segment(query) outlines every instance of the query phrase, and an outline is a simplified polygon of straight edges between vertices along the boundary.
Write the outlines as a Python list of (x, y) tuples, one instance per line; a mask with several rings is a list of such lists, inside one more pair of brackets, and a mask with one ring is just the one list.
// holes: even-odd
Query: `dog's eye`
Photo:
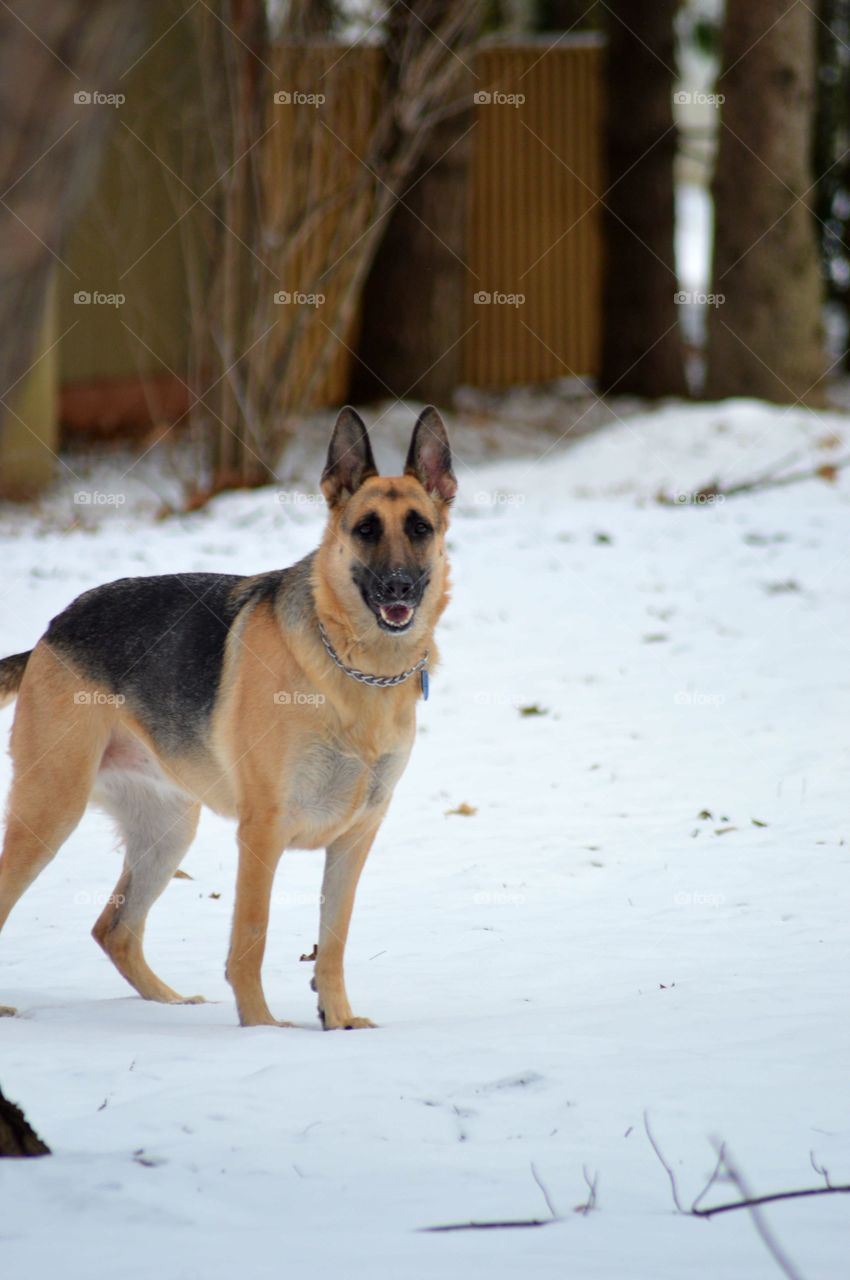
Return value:
[(375, 540), (380, 536), (381, 528), (380, 524), (376, 519), (369, 517), (360, 522), (354, 529), (354, 533), (361, 538), (365, 540)]
[(433, 533), (433, 528), (429, 522), (415, 512), (410, 512), (404, 525), (408, 536), (412, 540), (422, 539)]

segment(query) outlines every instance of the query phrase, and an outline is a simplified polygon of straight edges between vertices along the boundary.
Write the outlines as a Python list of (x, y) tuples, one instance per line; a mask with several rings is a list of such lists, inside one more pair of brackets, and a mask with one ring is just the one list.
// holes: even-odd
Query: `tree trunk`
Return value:
[(715, 257), (713, 290), (719, 302), (710, 312), (706, 394), (711, 398), (746, 395), (778, 402), (819, 401), (818, 387), (824, 374), (820, 316), (822, 289), (810, 203), (815, 61), (815, 15), (802, 1), (787, 7), (787, 0), (729, 0), (723, 38), (723, 71), (717, 87), (725, 97), (714, 190), (715, 212)]
[(674, 79), (674, 16), (679, 0), (615, 0), (609, 5), (607, 82), (609, 87), (606, 131), (607, 191), (604, 200), (604, 251), (602, 389), (651, 396), (686, 394), (681, 336), (675, 299), (677, 283), (674, 253), (674, 199), (673, 168), (677, 138), (672, 115), (672, 91)]
[(0, 5), (0, 108), (5, 122), (0, 147), (0, 189), (4, 192), (0, 223), (0, 400), (22, 377), (34, 358), (51, 269), (65, 270), (61, 258), (64, 237), (93, 182), (107, 128), (116, 127), (121, 107), (88, 101), (84, 95), (120, 93), (120, 75), (129, 68), (141, 46), (146, 23), (138, 0), (22, 0), (13, 7)]
[(0, 1157), (26, 1157), (50, 1154), (50, 1150), (32, 1129), (20, 1108), (5, 1098), (0, 1090)]
[[(391, 214), (364, 288), (359, 347), (352, 375), (351, 397), (360, 401), (391, 394), (447, 405), (462, 379), (462, 341), (469, 275), (466, 265), (467, 182), (474, 76), (460, 67), (456, 89), (457, 103), (468, 102), (468, 107), (453, 110), (431, 130), (415, 172)], [(387, 20), (387, 42), (389, 93), (398, 82), (401, 51), (429, 38), (429, 29), (438, 29), (456, 0), (428, 0), (410, 7), (394, 4)], [(472, 8), (469, 21), (457, 38), (468, 41), (480, 14)]]

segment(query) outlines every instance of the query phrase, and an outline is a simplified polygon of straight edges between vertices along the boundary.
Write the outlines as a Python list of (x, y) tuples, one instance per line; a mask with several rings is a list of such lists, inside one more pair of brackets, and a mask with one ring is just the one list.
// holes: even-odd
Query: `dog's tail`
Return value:
[(0, 709), (17, 696), (31, 651), (10, 656), (0, 661)]

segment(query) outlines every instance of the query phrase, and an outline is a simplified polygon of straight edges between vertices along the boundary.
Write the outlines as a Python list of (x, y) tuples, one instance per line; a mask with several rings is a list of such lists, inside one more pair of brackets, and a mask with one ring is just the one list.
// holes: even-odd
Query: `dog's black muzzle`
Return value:
[(396, 569), (382, 575), (371, 574), (367, 583), (361, 587), (365, 601), (375, 615), (379, 626), (386, 631), (398, 634), (407, 630), (412, 624), (416, 609), (421, 601), (429, 580), (427, 575), (411, 572), (405, 569)]

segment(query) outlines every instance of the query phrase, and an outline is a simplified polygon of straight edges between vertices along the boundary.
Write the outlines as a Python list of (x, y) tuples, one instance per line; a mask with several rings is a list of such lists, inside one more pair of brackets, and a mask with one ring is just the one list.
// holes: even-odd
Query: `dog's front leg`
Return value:
[(327, 847), (323, 881), (319, 939), (313, 984), (318, 996), (319, 1015), (326, 1030), (371, 1027), (375, 1025), (367, 1018), (353, 1016), (346, 992), (343, 965), (345, 947), (356, 890), (361, 872), (383, 817), (383, 811), (378, 817), (371, 815)]
[(285, 829), (274, 814), (256, 818), (242, 818), (238, 832), (239, 856), (234, 917), (226, 973), (227, 979), (234, 990), (241, 1026), (266, 1025), (289, 1026), (293, 1024), (275, 1020), (269, 1011), (262, 988), (261, 971), (266, 942), (271, 893), (275, 872), (285, 845)]

